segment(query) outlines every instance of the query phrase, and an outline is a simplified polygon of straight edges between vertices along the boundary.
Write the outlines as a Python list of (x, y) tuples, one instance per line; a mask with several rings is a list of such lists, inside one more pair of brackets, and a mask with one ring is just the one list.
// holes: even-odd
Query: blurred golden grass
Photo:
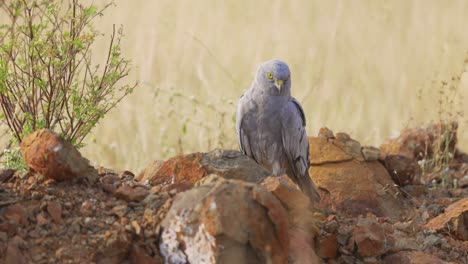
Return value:
[[(87, 140), (84, 155), (102, 166), (138, 171), (154, 159), (164, 159), (181, 152), (205, 151), (216, 147), (237, 148), (233, 118), (238, 98), (250, 84), (257, 65), (264, 60), (278, 58), (287, 62), (292, 70), (292, 94), (302, 103), (306, 112), (308, 135), (315, 135), (320, 127), (326, 126), (335, 131), (344, 131), (364, 144), (379, 145), (384, 140), (406, 126), (416, 126), (439, 118), (437, 107), (441, 80), (448, 80), (462, 71), (468, 45), (466, 26), (468, 22), (468, 1), (307, 1), (251, 1), (181, 0), (127, 1), (117, 0), (116, 7), (109, 9), (96, 26), (101, 32), (110, 32), (112, 24), (123, 25), (126, 36), (124, 44), (125, 52), (137, 68), (131, 78), (141, 80), (139, 88), (101, 121)], [(467, 112), (468, 104), (457, 105), (463, 96), (468, 99), (468, 77), (466, 73), (455, 95), (455, 108)], [(459, 136), (462, 149), (468, 150), (468, 138), (466, 118), (460, 118)], [(107, 34), (94, 49), (97, 59), (103, 59), (108, 40)], [(95, 4), (102, 5), (106, 0), (94, 0)]]

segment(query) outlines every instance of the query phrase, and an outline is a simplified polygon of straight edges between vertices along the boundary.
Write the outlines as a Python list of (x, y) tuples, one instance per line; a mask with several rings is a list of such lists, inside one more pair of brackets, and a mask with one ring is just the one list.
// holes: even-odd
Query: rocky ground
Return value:
[[(334, 133), (324, 127), (317, 136), (310, 138), (310, 173), (322, 197), (320, 204), (312, 204), (286, 176), (272, 177), (254, 162), (236, 151), (218, 150), (175, 157), (166, 161), (155, 161), (136, 177), (131, 171), (116, 172), (102, 168), (94, 168), (69, 144), (50, 131), (44, 130), (36, 132), (22, 142), (22, 153), (31, 172), (23, 173), (5, 169), (0, 172), (0, 263), (258, 263), (468, 263), (468, 156), (456, 150), (456, 124), (440, 125), (402, 131), (400, 137), (388, 140), (378, 148), (362, 146), (345, 133)], [(448, 168), (427, 173), (420, 167), (441, 152), (433, 146), (438, 146), (452, 154)], [(435, 144), (442, 138), (444, 144)]]

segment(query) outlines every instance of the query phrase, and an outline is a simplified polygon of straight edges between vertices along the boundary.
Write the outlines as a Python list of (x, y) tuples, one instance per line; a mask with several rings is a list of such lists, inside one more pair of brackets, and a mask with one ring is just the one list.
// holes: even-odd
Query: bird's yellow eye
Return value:
[(267, 73), (266, 77), (267, 75), (267, 78), (272, 79), (273, 77), (272, 73)]

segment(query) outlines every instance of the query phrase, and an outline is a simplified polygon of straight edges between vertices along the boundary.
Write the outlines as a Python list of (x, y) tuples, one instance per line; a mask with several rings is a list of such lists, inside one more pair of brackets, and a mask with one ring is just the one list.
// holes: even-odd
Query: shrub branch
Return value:
[(92, 24), (95, 18), (102, 16), (104, 11), (111, 6), (112, 1), (99, 10), (94, 6), (84, 6), (75, 0), (67, 5), (61, 0), (40, 1), (36, 0), (17, 0), (8, 2), (2, 1), (0, 7), (8, 16), (10, 22), (0, 26), (0, 103), (5, 121), (17, 141), (20, 142), (24, 136), (39, 128), (48, 128), (56, 130), (74, 144), (79, 146), (85, 137), (103, 116), (125, 97), (133, 91), (137, 84), (122, 84), (123, 79), (129, 75), (131, 68), (130, 62), (122, 57), (121, 50), (122, 29), (117, 30), (113, 25), (105, 65), (93, 65), (91, 47), (100, 33), (93, 29)]

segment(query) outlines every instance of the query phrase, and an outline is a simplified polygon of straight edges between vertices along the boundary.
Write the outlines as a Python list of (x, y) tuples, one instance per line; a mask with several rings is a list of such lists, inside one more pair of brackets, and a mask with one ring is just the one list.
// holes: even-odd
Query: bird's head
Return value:
[(290, 88), (291, 84), (290, 75), (290, 71), (288, 66), (284, 61), (276, 60), (270, 60), (262, 63), (257, 70), (256, 77), (256, 81), (259, 86), (267, 92), (273, 95), (286, 95), (290, 94)]

